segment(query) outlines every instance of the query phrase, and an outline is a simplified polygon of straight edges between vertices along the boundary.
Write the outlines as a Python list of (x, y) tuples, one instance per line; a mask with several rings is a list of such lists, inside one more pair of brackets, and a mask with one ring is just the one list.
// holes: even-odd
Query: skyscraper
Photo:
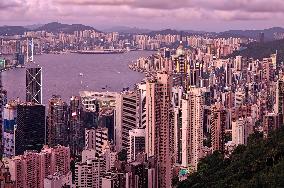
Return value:
[(218, 150), (222, 152), (224, 152), (225, 142), (225, 137), (226, 119), (227, 113), (222, 104), (220, 103), (218, 103), (213, 106), (212, 105), (211, 114), (211, 143), (213, 150), (213, 151)]
[(146, 150), (147, 157), (154, 157), (156, 161), (157, 177), (157, 185), (162, 188), (166, 188), (171, 187), (172, 171), (173, 159), (172, 161), (173, 153), (173, 112), (171, 102), (172, 76), (164, 72), (157, 74), (156, 78), (148, 79), (146, 83), (146, 91), (147, 95), (146, 102), (146, 146), (145, 150)]
[(0, 159), (2, 158), (3, 152), (3, 141), (2, 143), (3, 137), (3, 118), (2, 116), (4, 107), (7, 102), (7, 91), (4, 90), (2, 84), (2, 75), (0, 72)]
[(182, 166), (186, 168), (190, 168), (193, 170), (197, 170), (197, 165), (199, 161), (203, 156), (203, 126), (204, 104), (204, 94), (200, 88), (191, 88), (188, 94), (186, 94), (182, 100), (182, 130), (181, 137), (182, 143), (181, 141), (182, 155)]
[(11, 178), (15, 183), (17, 187), (28, 188), (32, 187), (37, 188), (44, 188), (44, 178), (45, 178), (51, 175), (58, 174), (65, 176), (71, 176), (70, 169), (70, 151), (68, 147), (61, 146), (57, 146), (53, 148), (48, 148), (50, 147), (45, 146), (40, 153), (33, 151), (26, 151), (23, 155), (19, 155), (12, 158), (7, 159), (7, 163), (11, 174)]
[(14, 129), (16, 126), (17, 108), (18, 101), (11, 101), (5, 106), (3, 114), (4, 118), (3, 125), (3, 136), (4, 152), (3, 150), (4, 157), (10, 157), (14, 156)]
[(48, 115), (47, 120), (48, 126), (47, 124), (48, 130), (48, 145), (51, 147), (55, 146), (59, 144), (60, 145), (66, 146), (69, 144), (68, 141), (68, 107), (66, 103), (62, 100), (60, 96), (54, 96), (49, 100)]
[(250, 117), (246, 118), (240, 118), (233, 122), (232, 123), (232, 142), (236, 145), (242, 144), (245, 145), (247, 144), (247, 140), (249, 135), (253, 133), (252, 118)]
[(27, 68), (26, 71), (26, 102), (31, 102), (39, 104), (42, 104), (42, 68), (40, 67), (34, 67), (32, 68)]
[(33, 150), (40, 151), (45, 143), (45, 106), (39, 104), (29, 103), (22, 103), (17, 106), (17, 124), (15, 132), (15, 155), (20, 155), (24, 153), (24, 151), (29, 150)]
[(33, 62), (33, 58), (34, 48), (33, 38), (27, 38), (27, 49), (26, 51), (27, 55), (26, 53), (27, 63), (29, 62)]
[(129, 130), (136, 128), (137, 124), (136, 119), (137, 115), (137, 109), (136, 96), (137, 98), (136, 92), (125, 91), (120, 94), (117, 99), (116, 108), (116, 124), (115, 128), (116, 134), (116, 141), (117, 151), (124, 149), (128, 150), (127, 149), (129, 146)]
[(81, 98), (77, 96), (72, 96), (70, 102), (70, 113), (69, 111), (70, 119), (69, 125), (70, 129), (70, 133), (69, 136), (71, 153), (74, 154), (80, 154), (84, 147), (84, 130), (82, 124), (81, 115), (82, 107)]
[(284, 125), (284, 83), (283, 79), (281, 79), (277, 81), (276, 86), (276, 99), (274, 109), (274, 111), (277, 115), (278, 113), (279, 121), (280, 126)]
[(181, 42), (178, 48), (177, 47), (176, 53), (174, 57), (174, 59), (176, 70), (177, 73), (180, 74), (181, 78), (182, 85), (185, 91), (188, 87), (188, 71), (189, 67), (188, 62), (184, 48)]
[(102, 178), (105, 173), (105, 161), (101, 158), (97, 157), (99, 158), (91, 158), (86, 160), (79, 163), (76, 163), (75, 168), (75, 183), (76, 187), (81, 188), (91, 187), (94, 188), (101, 188), (102, 186)]
[(106, 147), (108, 143), (108, 129), (106, 128), (100, 128), (94, 129), (96, 128), (92, 128), (90, 129), (86, 129), (85, 132), (85, 149), (91, 149), (95, 150), (97, 155), (100, 156), (102, 155), (104, 147)]

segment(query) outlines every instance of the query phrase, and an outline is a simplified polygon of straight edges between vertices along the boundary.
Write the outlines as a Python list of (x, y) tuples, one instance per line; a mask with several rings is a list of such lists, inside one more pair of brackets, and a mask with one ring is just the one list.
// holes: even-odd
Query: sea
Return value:
[[(140, 57), (146, 57), (152, 54), (154, 52), (146, 51), (132, 51), (127, 53), (117, 54), (52, 54), (34, 55), (34, 64), (28, 65), (26, 66), (38, 66), (42, 67), (43, 91), (43, 104), (48, 104), (48, 100), (54, 95), (60, 95), (64, 101), (69, 102), (71, 96), (78, 96), (80, 91), (99, 91), (119, 92), (126, 88), (133, 89), (134, 85), (142, 80), (146, 76), (142, 73), (136, 72), (129, 69), (128, 65), (132, 63)], [(8, 100), (11, 100), (19, 98), (21, 101), (25, 101), (25, 87), (26, 83), (25, 72), (25, 68), (16, 68), (2, 73), (2, 81), (4, 89), (7, 90), (7, 96)]]

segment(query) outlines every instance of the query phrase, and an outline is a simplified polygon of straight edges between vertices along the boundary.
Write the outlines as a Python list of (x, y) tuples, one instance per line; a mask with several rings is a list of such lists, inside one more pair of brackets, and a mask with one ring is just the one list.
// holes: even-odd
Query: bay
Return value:
[[(79, 91), (85, 90), (88, 91), (113, 91), (118, 92), (127, 87), (133, 88), (134, 84), (139, 83), (144, 78), (144, 74), (132, 71), (127, 66), (140, 57), (146, 57), (152, 54), (154, 52), (144, 51), (133, 51), (128, 53), (118, 54), (48, 54), (38, 55), (34, 57), (34, 62), (43, 68), (43, 104), (48, 104), (48, 101), (54, 94), (61, 95), (62, 99), (69, 103), (70, 96), (79, 95)], [(19, 97), (21, 101), (25, 101), (25, 68), (17, 68), (2, 73), (2, 78), (4, 89), (6, 89), (8, 93), (8, 100), (15, 99)]]

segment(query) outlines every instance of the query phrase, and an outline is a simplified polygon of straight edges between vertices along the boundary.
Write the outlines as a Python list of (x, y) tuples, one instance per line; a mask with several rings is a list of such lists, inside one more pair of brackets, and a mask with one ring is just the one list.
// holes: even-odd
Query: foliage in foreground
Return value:
[(229, 158), (225, 159), (221, 153), (215, 152), (211, 155), (201, 160), (198, 166), (198, 170), (187, 178), (188, 179), (178, 184), (178, 188), (189, 187), (284, 187), (284, 128), (273, 133), (272, 133), (268, 139), (264, 140), (259, 135), (255, 134), (249, 138), (249, 142), (247, 146), (241, 145), (237, 147)]

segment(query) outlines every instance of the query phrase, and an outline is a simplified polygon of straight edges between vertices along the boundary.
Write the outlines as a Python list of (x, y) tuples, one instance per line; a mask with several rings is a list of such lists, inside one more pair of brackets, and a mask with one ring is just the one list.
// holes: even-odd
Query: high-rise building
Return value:
[(3, 150), (4, 157), (10, 157), (14, 156), (14, 149), (15, 147), (14, 142), (15, 144), (14, 136), (14, 132), (16, 125), (17, 110), (17, 106), (18, 102), (16, 101), (11, 101), (5, 106), (3, 114), (4, 121), (3, 122), (3, 136), (4, 152)]
[(146, 83), (141, 83), (137, 85), (137, 115), (138, 127), (143, 128), (147, 127), (146, 126)]
[(225, 137), (226, 119), (227, 113), (224, 107), (221, 103), (216, 103), (218, 104), (213, 105), (211, 111), (211, 143), (213, 150), (213, 151), (218, 150), (222, 152), (224, 152), (225, 142)]
[(114, 168), (115, 162), (117, 159), (117, 152), (113, 150), (109, 147), (106, 147), (103, 153), (103, 156), (105, 160), (106, 166), (106, 171), (108, 171)]
[(7, 101), (7, 91), (3, 90), (2, 81), (2, 75), (0, 72), (0, 159), (2, 158), (3, 152), (3, 148), (4, 150), (3, 145), (3, 116), (2, 118), (4, 106), (6, 105)]
[(240, 118), (233, 122), (232, 123), (232, 140), (233, 144), (238, 145), (242, 144), (245, 145), (247, 144), (247, 140), (249, 135), (253, 133), (252, 118), (250, 117), (248, 118)]
[(204, 156), (203, 151), (203, 126), (204, 104), (204, 95), (201, 88), (191, 88), (188, 94), (186, 94), (182, 100), (182, 130), (181, 137), (182, 143), (181, 141), (182, 159), (182, 166), (186, 168), (190, 168), (192, 170), (197, 170), (197, 165), (200, 159)]
[(105, 146), (106, 147), (108, 144), (108, 129), (106, 128), (98, 128), (96, 129), (92, 128), (90, 129), (86, 129), (85, 132), (85, 149), (91, 149), (95, 150), (97, 155), (99, 156), (103, 155), (102, 154)]
[(17, 124), (15, 132), (15, 155), (20, 155), (24, 153), (24, 151), (29, 150), (33, 150), (40, 151), (45, 143), (45, 138), (46, 140), (45, 133), (45, 106), (39, 104), (29, 103), (22, 103), (17, 106)]
[(279, 123), (282, 127), (284, 124), (284, 81), (281, 79), (277, 81), (276, 86), (276, 99), (274, 108), (274, 112), (277, 114), (278, 114), (279, 119)]
[(129, 163), (126, 168), (127, 173), (126, 174), (127, 184), (129, 188), (131, 187), (140, 188), (148, 187), (148, 168), (147, 168), (145, 163), (133, 162), (134, 163)]
[(49, 100), (48, 111), (47, 123), (48, 139), (48, 145), (51, 147), (55, 146), (59, 144), (60, 145), (66, 146), (69, 144), (68, 139), (68, 117), (69, 117), (67, 104), (62, 100), (60, 96), (54, 96)]
[(128, 161), (130, 162), (135, 161), (138, 154), (143, 152), (144, 154), (145, 150), (145, 129), (134, 129), (129, 131), (129, 140), (128, 157)]
[[(42, 167), (44, 166), (45, 168), (50, 170), (50, 173), (45, 174), (45, 178), (48, 175), (52, 175), (56, 173), (61, 173), (59, 174), (65, 175), (69, 173), (70, 171), (70, 148), (64, 146), (58, 145), (54, 147), (50, 147), (44, 146), (40, 153), (41, 157), (41, 159), (45, 159), (41, 161)], [(50, 163), (46, 163), (46, 159), (48, 159), (50, 156)]]
[(40, 156), (37, 152), (33, 151), (29, 151), (22, 155), (17, 156), (9, 160), (9, 168), (11, 175), (11, 180), (15, 181), (16, 187), (21, 187), (26, 188), (30, 187), (41, 188), (43, 187), (43, 178), (41, 175), (41, 163)]
[(51, 175), (57, 174), (61, 174), (62, 176), (66, 176), (70, 177), (70, 151), (68, 147), (61, 146), (57, 146), (53, 148), (49, 148), (45, 146), (41, 152), (39, 153), (35, 151), (26, 151), (23, 155), (19, 155), (12, 158), (11, 159), (7, 158), (7, 163), (9, 167), (9, 170), (11, 174), (11, 180), (15, 182), (16, 187), (20, 187), (27, 188), (31, 187), (38, 188), (44, 188), (44, 179)]
[(277, 114), (273, 113), (269, 113), (264, 116), (263, 129), (263, 135), (266, 139), (268, 137), (271, 132), (272, 131), (278, 129), (280, 127), (279, 124), (279, 118)]
[(26, 50), (27, 48), (26, 53), (27, 63), (29, 62), (33, 62), (34, 48), (33, 38), (27, 38), (27, 45)]
[(181, 75), (181, 83), (185, 91), (188, 87), (188, 71), (189, 67), (188, 62), (184, 48), (182, 44), (182, 42), (177, 49), (176, 52), (176, 53), (173, 57), (175, 64), (175, 68), (177, 73)]
[(88, 159), (85, 161), (80, 162), (75, 164), (75, 183), (76, 187), (81, 188), (101, 188), (102, 186), (102, 178), (105, 173), (105, 161), (101, 158), (97, 157), (99, 158)]
[(146, 139), (145, 150), (148, 158), (153, 156), (156, 160), (157, 178), (156, 184), (163, 188), (171, 187), (172, 171), (173, 159), (173, 145), (174, 147), (173, 138), (173, 112), (172, 108), (171, 99), (172, 91), (171, 93), (173, 79), (171, 75), (164, 72), (157, 74), (156, 78), (150, 79), (147, 80), (146, 85)]
[(172, 89), (172, 101), (174, 112), (174, 159), (175, 163), (180, 164), (181, 164), (181, 158), (182, 152), (181, 148), (182, 136), (181, 138), (182, 130), (181, 132), (182, 126), (182, 111), (181, 109), (182, 105), (181, 101), (183, 90), (184, 89), (180, 86), (174, 86)]
[(77, 96), (72, 96), (70, 102), (70, 111), (69, 113), (70, 117), (69, 121), (70, 132), (69, 136), (71, 153), (77, 155), (79, 155), (83, 149), (84, 147), (84, 131), (81, 118), (82, 107), (81, 98)]
[(137, 95), (136, 92), (125, 91), (120, 94), (117, 99), (116, 108), (116, 123), (115, 128), (116, 136), (115, 141), (117, 149), (117, 151), (119, 151), (123, 149), (127, 150), (129, 146), (129, 130), (136, 128), (137, 124), (136, 120), (137, 114), (137, 106), (136, 99)]
[(42, 68), (40, 67), (33, 67), (31, 68), (27, 68), (26, 71), (26, 102), (31, 102), (39, 104), (42, 104)]

